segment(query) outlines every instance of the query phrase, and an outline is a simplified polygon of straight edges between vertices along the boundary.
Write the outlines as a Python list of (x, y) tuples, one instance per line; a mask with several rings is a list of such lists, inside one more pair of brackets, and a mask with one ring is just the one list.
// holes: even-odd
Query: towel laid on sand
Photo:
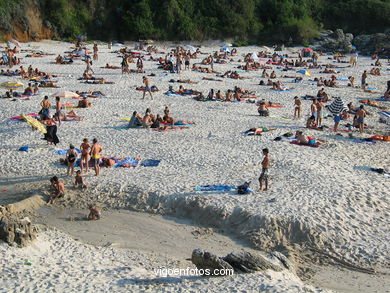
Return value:
[(161, 160), (148, 159), (141, 161), (141, 166), (146, 167), (157, 167), (161, 161)]
[(137, 167), (139, 162), (140, 161), (135, 158), (131, 157), (127, 157), (123, 159), (120, 162), (115, 165), (114, 164), (114, 168), (123, 167), (127, 168), (132, 167)]
[(228, 191), (233, 190), (237, 187), (233, 186), (223, 185), (201, 185), (194, 188), (195, 191)]
[[(66, 155), (66, 154), (68, 150), (54, 150), (53, 152), (59, 155)], [(81, 150), (77, 148), (74, 149), (78, 152), (76, 153), (81, 153)]]

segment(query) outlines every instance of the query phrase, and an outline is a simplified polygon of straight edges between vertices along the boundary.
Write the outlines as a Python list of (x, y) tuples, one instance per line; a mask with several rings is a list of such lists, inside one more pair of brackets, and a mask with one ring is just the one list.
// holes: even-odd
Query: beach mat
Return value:
[(156, 167), (160, 164), (161, 160), (148, 159), (141, 161), (141, 166), (146, 167)]
[(201, 185), (194, 188), (195, 191), (228, 191), (233, 190), (237, 187), (233, 186), (223, 185)]
[(139, 162), (140, 161), (135, 158), (131, 157), (127, 157), (123, 159), (120, 162), (115, 165), (114, 164), (114, 168), (122, 167), (126, 168), (133, 167), (137, 167)]

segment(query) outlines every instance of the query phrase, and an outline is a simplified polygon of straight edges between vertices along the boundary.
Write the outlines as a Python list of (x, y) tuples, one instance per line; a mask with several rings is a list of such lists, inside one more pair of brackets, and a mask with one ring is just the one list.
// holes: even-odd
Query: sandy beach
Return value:
[[(101, 68), (107, 63), (120, 67), (121, 57), (112, 51), (122, 48), (99, 45), (99, 59), (91, 65), (96, 77), (103, 77), (115, 84), (98, 85), (81, 83), (78, 79), (85, 69), (85, 63), (79, 59), (70, 65), (51, 64), (57, 55), (69, 50), (74, 45), (62, 42), (43, 41), (22, 44), (22, 49), (41, 50), (55, 55), (38, 58), (24, 57), (28, 52), (19, 53), (24, 67), (32, 66), (57, 75), (59, 88), (41, 88), (38, 95), (23, 99), (1, 99), (0, 135), (0, 206), (37, 194), (48, 195), (49, 179), (56, 174), (65, 184), (66, 198), (35, 212), (31, 217), (44, 227), (31, 247), (19, 249), (0, 243), (1, 291), (26, 292), (30, 290), (39, 292), (104, 291), (214, 292), (224, 290), (235, 292), (326, 292), (332, 290), (343, 292), (389, 292), (390, 284), (390, 228), (389, 178), (374, 172), (370, 168), (389, 168), (389, 142), (356, 143), (375, 134), (389, 134), (389, 125), (379, 122), (379, 109), (365, 106), (370, 113), (365, 122), (371, 127), (363, 134), (331, 131), (334, 123), (330, 116), (322, 121), (331, 128), (321, 131), (305, 129), (311, 101), (302, 99), (302, 118), (293, 121), (294, 96), (316, 95), (319, 88), (312, 79), (321, 76), (329, 78), (330, 74), (319, 74), (320, 69), (310, 69), (311, 77), (301, 75), (294, 70), (285, 72), (279, 66), (271, 66), (280, 81), (292, 90), (279, 92), (271, 90), (269, 86), (260, 86), (261, 70), (249, 71), (237, 69), (246, 54), (261, 51), (259, 47), (241, 47), (227, 64), (214, 64), (214, 70), (222, 73), (235, 69), (244, 79), (220, 78), (216, 75), (186, 70), (177, 75), (157, 68), (158, 64), (145, 55), (144, 67), (147, 72), (121, 75), (121, 71)], [(297, 275), (289, 271), (242, 274), (221, 278), (183, 277), (157, 278), (152, 269), (160, 266), (190, 266), (191, 251), (198, 247), (221, 255), (243, 248), (266, 253), (275, 250), (285, 251), (297, 267)], [(45, 95), (49, 96), (59, 90), (76, 91), (99, 90), (107, 96), (91, 100), (91, 108), (74, 110), (84, 119), (78, 122), (63, 122), (57, 131), (60, 142), (57, 146), (47, 145), (40, 132), (34, 131), (24, 122), (10, 123), (9, 117), (40, 111), (39, 103)], [(70, 143), (79, 148), (83, 138), (98, 139), (103, 148), (102, 155), (162, 160), (157, 167), (103, 168), (100, 176), (94, 176), (92, 171), (83, 177), (88, 187), (85, 191), (72, 188), (74, 177), (66, 177), (66, 167), (59, 163), (60, 156), (55, 151), (68, 149)], [(359, 55), (357, 67), (351, 67), (346, 63), (337, 63), (328, 56), (321, 56), (318, 62), (337, 64), (338, 88), (324, 88), (330, 97), (341, 97), (345, 104), (352, 102), (357, 107), (361, 98), (377, 99), (384, 94), (390, 76), (389, 65), (383, 59), (382, 76), (369, 76), (367, 81), (375, 93), (367, 93), (359, 88), (348, 87), (345, 78), (352, 75), (358, 82), (363, 71), (372, 69), (374, 60)], [(245, 102), (197, 101), (190, 96), (168, 96), (164, 94), (171, 85), (176, 91), (180, 85), (207, 94), (210, 89), (225, 91), (235, 86), (255, 92), (256, 100), (264, 99), (282, 104), (282, 108), (270, 108), (270, 117), (260, 117), (255, 104)], [(127, 129), (128, 119), (135, 110), (142, 114), (150, 107), (153, 114), (162, 114), (166, 105), (175, 119), (195, 121), (189, 128), (159, 132), (151, 129)], [(328, 143), (318, 148), (290, 144), (289, 138), (274, 142), (275, 137), (298, 130)], [(236, 186), (250, 180), (255, 193), (239, 196), (236, 191), (224, 192), (205, 192), (193, 190), (198, 185), (219, 184)], [(257, 192), (263, 148), (270, 149), (271, 162), (269, 191)], [(159, 87), (152, 100), (134, 89), (142, 84), (142, 76), (151, 74), (151, 84)], [(87, 208), (93, 202), (103, 207), (103, 220), (92, 222), (81, 220), (88, 212)], [(277, 128), (260, 136), (245, 136), (243, 131), (260, 127)], [(206, 53), (190, 63), (196, 63), (220, 48), (212, 45), (199, 48)], [(0, 83), (15, 80), (28, 84), (19, 77), (0, 76)], [(293, 78), (280, 78), (281, 74), (303, 77), (302, 83), (293, 83)], [(191, 79), (198, 84), (171, 83), (171, 79)], [(164, 43), (156, 46), (167, 53), (174, 47)], [(293, 48), (283, 52), (295, 57), (300, 48)], [(78, 103), (74, 98), (64, 98), (63, 103)], [(19, 147), (29, 145), (29, 152), (18, 151)], [(224, 82), (203, 80), (203, 77), (220, 79)], [(382, 106), (390, 108), (390, 102), (377, 102)], [(137, 215), (128, 209), (144, 213)], [(166, 56), (153, 53), (153, 57)], [(24, 265), (27, 259), (32, 265)]]

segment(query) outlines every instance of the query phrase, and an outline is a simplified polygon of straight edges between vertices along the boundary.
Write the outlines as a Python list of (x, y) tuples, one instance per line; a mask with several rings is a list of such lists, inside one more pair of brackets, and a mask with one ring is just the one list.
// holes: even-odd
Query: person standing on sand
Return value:
[(96, 61), (98, 60), (98, 47), (96, 43), (95, 43), (93, 47), (93, 60)]
[(56, 97), (56, 111), (55, 115), (57, 118), (59, 122), (59, 126), (61, 126), (61, 122), (62, 110), (62, 103), (60, 99), (60, 97)]
[(85, 138), (84, 137), (83, 142), (80, 146), (81, 153), (81, 157), (80, 166), (81, 172), (83, 172), (83, 167), (85, 162), (85, 173), (88, 173), (89, 169), (89, 163), (90, 157), (89, 150), (91, 147), (89, 143), (87, 138)]
[(145, 86), (145, 88), (143, 92), (143, 96), (142, 99), (144, 99), (147, 91), (148, 91), (150, 95), (152, 100), (153, 100), (153, 98), (150, 85), (150, 80), (145, 76), (143, 76), (143, 82)]
[(311, 116), (314, 116), (317, 120), (317, 108), (316, 99), (313, 99), (310, 110), (311, 110)]
[(39, 113), (41, 117), (41, 120), (46, 120), (50, 113), (51, 103), (48, 96), (45, 96), (43, 100), (42, 100), (40, 104), (42, 108), (41, 109)]
[(316, 105), (317, 111), (317, 115), (316, 122), (317, 126), (321, 126), (322, 124), (322, 110), (324, 106), (322, 102), (321, 103), (321, 99), (317, 99)]
[(85, 61), (86, 63), (86, 68), (85, 73), (87, 73), (88, 74), (90, 70), (94, 75), (94, 71), (92, 70), (90, 56), (87, 56)]
[(96, 138), (94, 138), (93, 141), (93, 145), (91, 149), (91, 155), (93, 160), (95, 172), (95, 176), (98, 176), (100, 172), (100, 164), (99, 166), (100, 160), (100, 153), (102, 152), (102, 148), (98, 143)]
[(294, 99), (294, 119), (299, 119), (301, 115), (302, 103), (298, 96), (295, 96)]
[(367, 114), (365, 110), (363, 105), (362, 104), (356, 114), (357, 116), (357, 123), (359, 128), (359, 132), (362, 133), (364, 132), (364, 120)]
[(74, 171), (74, 167), (77, 160), (78, 154), (73, 145), (71, 144), (69, 149), (66, 154), (67, 170), (67, 176), (72, 176)]
[[(261, 163), (262, 165), (262, 170), (259, 178), (259, 182), (260, 186), (259, 191), (266, 191), (268, 190), (268, 170), (270, 166), (270, 159), (269, 152), (268, 148), (264, 148), (262, 152), (263, 152), (264, 157)], [(263, 190), (263, 181), (265, 184), (265, 189)]]
[(361, 80), (361, 86), (364, 91), (366, 88), (366, 81), (368, 74), (367, 76), (367, 71), (365, 70), (362, 75)]

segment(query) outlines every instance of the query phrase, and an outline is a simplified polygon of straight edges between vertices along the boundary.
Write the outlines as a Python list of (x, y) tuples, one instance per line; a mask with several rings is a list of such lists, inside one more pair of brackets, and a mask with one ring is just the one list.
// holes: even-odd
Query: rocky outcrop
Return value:
[(4, 39), (16, 39), (22, 42), (34, 40), (35, 41), (42, 39), (50, 39), (55, 35), (54, 31), (48, 27), (44, 21), (38, 1), (30, 0), (25, 0), (27, 1), (15, 2), (8, 12), (8, 13), (1, 16), (2, 24), (0, 24), (0, 35)]
[(194, 265), (200, 270), (207, 271), (207, 275), (219, 275), (219, 271), (224, 270), (233, 270), (233, 267), (228, 263), (221, 258), (209, 252), (199, 249), (195, 249), (192, 253), (191, 260)]
[(14, 245), (20, 247), (24, 247), (29, 245), (32, 241), (36, 239), (38, 231), (36, 227), (32, 225), (28, 217), (20, 219), (17, 215), (8, 214), (7, 216), (3, 216), (0, 220), (0, 239), (6, 242), (11, 245)]
[(329, 52), (339, 51), (347, 53), (353, 52), (354, 48), (352, 44), (354, 37), (351, 33), (344, 33), (342, 29), (338, 29), (334, 32), (330, 30), (321, 32), (317, 38), (313, 40), (312, 45), (313, 45), (313, 49), (317, 50), (326, 51), (324, 52), (331, 51)]
[(365, 55), (376, 53), (374, 52), (378, 52), (383, 56), (390, 57), (390, 31), (387, 31), (387, 33), (380, 33), (369, 35), (360, 35), (356, 37), (353, 41), (353, 42), (356, 47), (362, 54), (367, 54)]
[(252, 273), (258, 271), (263, 271), (267, 270), (280, 271), (287, 269), (293, 272), (293, 266), (283, 254), (277, 252), (271, 255), (271, 258), (267, 258), (260, 255), (255, 255), (243, 250), (237, 252), (233, 252), (224, 257), (219, 257), (209, 252), (199, 249), (195, 249), (192, 254), (191, 260), (199, 270), (209, 271), (211, 275), (220, 275), (219, 272), (215, 273), (216, 270), (227, 269), (234, 270), (235, 272)]
[(282, 269), (281, 267), (274, 264), (266, 258), (259, 255), (254, 255), (249, 252), (243, 250), (237, 253), (231, 253), (222, 259), (230, 264), (235, 270), (246, 273), (250, 273), (258, 271), (262, 271), (270, 269), (276, 271), (281, 271)]

